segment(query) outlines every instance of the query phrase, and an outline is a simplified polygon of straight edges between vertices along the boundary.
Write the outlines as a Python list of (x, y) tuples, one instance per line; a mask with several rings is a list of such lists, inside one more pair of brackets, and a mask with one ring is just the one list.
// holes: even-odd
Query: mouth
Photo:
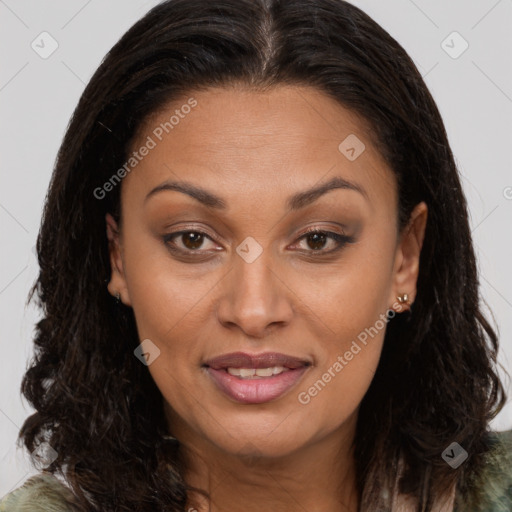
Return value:
[(293, 388), (312, 364), (310, 360), (273, 352), (252, 355), (246, 353), (238, 352), (220, 356), (210, 360), (202, 365), (218, 389), (237, 403), (250, 404), (265, 403), (280, 397)]

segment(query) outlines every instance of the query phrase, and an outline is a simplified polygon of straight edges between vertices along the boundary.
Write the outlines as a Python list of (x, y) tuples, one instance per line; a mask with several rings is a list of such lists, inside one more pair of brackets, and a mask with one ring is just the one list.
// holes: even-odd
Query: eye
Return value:
[[(326, 255), (337, 251), (341, 249), (348, 243), (354, 242), (354, 237), (317, 228), (312, 228), (302, 235), (298, 240), (300, 242), (305, 241), (307, 247), (298, 248), (302, 252), (315, 255)], [(171, 251), (187, 255), (204, 255), (211, 252), (221, 250), (215, 244), (212, 249), (204, 246), (207, 240), (213, 242), (213, 239), (205, 232), (198, 230), (183, 230), (163, 236), (164, 242)], [(329, 244), (330, 241), (331, 248), (325, 249)]]
[[(201, 254), (208, 251), (207, 249), (197, 250), (204, 246), (205, 240), (209, 240), (213, 242), (212, 238), (204, 232), (197, 230), (189, 230), (187, 231), (180, 231), (164, 236), (164, 241), (168, 246), (170, 250), (176, 251), (184, 253), (188, 252)], [(176, 239), (178, 243), (174, 241)]]
[[(312, 228), (300, 237), (298, 241), (305, 241), (306, 246), (303, 251), (317, 255), (332, 253), (339, 250), (348, 243), (354, 243), (354, 237), (341, 234), (316, 228)], [(331, 241), (331, 249), (325, 249), (325, 247), (329, 245), (328, 241)]]

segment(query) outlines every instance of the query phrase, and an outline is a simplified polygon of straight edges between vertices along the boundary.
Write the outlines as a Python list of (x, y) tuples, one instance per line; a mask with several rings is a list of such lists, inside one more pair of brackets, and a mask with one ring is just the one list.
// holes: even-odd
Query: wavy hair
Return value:
[[(468, 218), (468, 208), (441, 116), (417, 68), (398, 42), (361, 10), (342, 0), (168, 0), (151, 9), (109, 51), (82, 94), (60, 146), (46, 199), (37, 244), (40, 272), (27, 301), (31, 302), (36, 291), (43, 317), (36, 325), (34, 356), (22, 380), (21, 391), (36, 411), (25, 420), (18, 438), (31, 451), (46, 440), (59, 454), (47, 469), (66, 478), (84, 511), (184, 511), (188, 489), (177, 445), (169, 439), (163, 412), (163, 397), (146, 368), (132, 353), (139, 343), (132, 308), (116, 304), (106, 287), (111, 271), (105, 225), (107, 211), (120, 221), (120, 185), (99, 200), (94, 194), (129, 157), (134, 138), (147, 118), (174, 100), (196, 90), (240, 83), (262, 91), (281, 84), (310, 85), (360, 116), (371, 128), (371, 139), (397, 177), (399, 197), (398, 225), (404, 227), (415, 204), (425, 200), (429, 211), (412, 314), (399, 314), (388, 323), (381, 360), (371, 385), (361, 403), (354, 445), (361, 511), (387, 510), (382, 491), (395, 485), (417, 499), (418, 511), (433, 511), (436, 500), (455, 484), (464, 500), (477, 502), (477, 485), (488, 450), (489, 421), (502, 409), (506, 396), (496, 370), (498, 337), (481, 310), (477, 269)], [(465, 464), (454, 470), (441, 459), (441, 452), (455, 440), (471, 455)], [(402, 478), (398, 472), (399, 459), (406, 465)]]

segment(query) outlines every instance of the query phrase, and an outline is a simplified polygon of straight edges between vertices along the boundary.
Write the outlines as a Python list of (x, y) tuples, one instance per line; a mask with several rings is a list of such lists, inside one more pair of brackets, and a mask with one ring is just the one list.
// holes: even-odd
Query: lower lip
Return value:
[(270, 377), (250, 379), (241, 379), (228, 373), (226, 370), (217, 370), (207, 367), (206, 369), (216, 385), (222, 391), (229, 397), (239, 403), (248, 404), (256, 404), (268, 402), (282, 396), (294, 386), (300, 379), (308, 367), (304, 366), (296, 369), (292, 369)]

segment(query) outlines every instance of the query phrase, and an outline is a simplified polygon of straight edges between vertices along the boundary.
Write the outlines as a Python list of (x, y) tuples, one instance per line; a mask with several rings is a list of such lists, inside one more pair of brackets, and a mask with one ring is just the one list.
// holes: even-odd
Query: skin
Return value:
[[(170, 433), (179, 440), (187, 468), (185, 481), (211, 493), (211, 511), (334, 511), (358, 509), (352, 448), (359, 405), (372, 380), (381, 352), (386, 327), (380, 329), (325, 387), (305, 405), (298, 400), (349, 348), (358, 335), (391, 309), (404, 311), (408, 306), (397, 306), (397, 295), (405, 292), (413, 302), (428, 210), (424, 202), (416, 206), (404, 231), (397, 232), (397, 194), (395, 176), (371, 143), (365, 122), (324, 94), (310, 87), (279, 86), (265, 93), (235, 86), (205, 90), (192, 94), (198, 103), (123, 180), (121, 194), (122, 226), (106, 215), (112, 272), (108, 291), (133, 308), (140, 340), (148, 338), (161, 350), (159, 356), (147, 367), (163, 395)], [(255, 353), (275, 351), (306, 359), (312, 363), (296, 386), (278, 399), (262, 404), (239, 404), (220, 392), (201, 366), (208, 359), (234, 350)], [(340, 188), (329, 191), (304, 208), (292, 212), (285, 206), (288, 197), (337, 176), (358, 184), (367, 194)], [(209, 208), (184, 193), (171, 190), (159, 192), (144, 201), (149, 191), (167, 179), (187, 181), (221, 197), (227, 205), (225, 212)], [(338, 242), (329, 238), (322, 244), (301, 236), (310, 226), (355, 237), (338, 251), (322, 257), (311, 253), (334, 249)], [(177, 256), (168, 249), (163, 236), (186, 229), (207, 234), (192, 246), (181, 235), (172, 239), (177, 248), (207, 252), (202, 256)], [(139, 148), (156, 127), (187, 101), (185, 97), (155, 114), (143, 126), (133, 146)], [(365, 143), (365, 150), (352, 162), (337, 147), (351, 133)], [(248, 235), (263, 248), (260, 257), (248, 264), (235, 250)], [(209, 510), (203, 501), (191, 494), (189, 506)]]

